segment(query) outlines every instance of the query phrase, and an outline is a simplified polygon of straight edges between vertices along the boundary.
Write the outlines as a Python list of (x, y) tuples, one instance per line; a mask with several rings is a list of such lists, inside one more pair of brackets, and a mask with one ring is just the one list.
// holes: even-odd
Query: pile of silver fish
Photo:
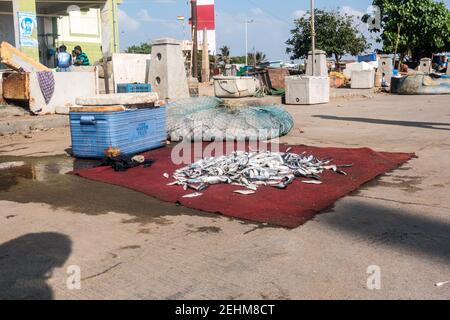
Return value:
[[(269, 186), (281, 189), (285, 189), (297, 178), (303, 178), (302, 183), (315, 184), (322, 184), (320, 175), (326, 170), (330, 170), (338, 174), (346, 175), (348, 174), (339, 168), (352, 167), (352, 164), (336, 165), (332, 165), (333, 159), (319, 159), (312, 155), (291, 153), (289, 148), (285, 153), (266, 151), (268, 152), (250, 152), (236, 151), (226, 156), (214, 157), (200, 160), (190, 165), (175, 171), (173, 175), (175, 181), (167, 185), (172, 186), (181, 186), (186, 190), (191, 189), (197, 192), (184, 196), (188, 198), (202, 196), (200, 192), (212, 185), (224, 183), (233, 185), (245, 188), (245, 190), (235, 190), (236, 193), (247, 195), (254, 193), (261, 186)], [(169, 179), (170, 177), (167, 173), (163, 175)]]

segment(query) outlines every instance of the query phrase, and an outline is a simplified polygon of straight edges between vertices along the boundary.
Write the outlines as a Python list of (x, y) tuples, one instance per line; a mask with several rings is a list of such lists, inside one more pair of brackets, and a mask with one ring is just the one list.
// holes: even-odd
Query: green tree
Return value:
[(218, 63), (219, 62), (221, 62), (225, 64), (229, 64), (231, 60), (230, 59), (230, 47), (226, 46), (224, 46), (219, 49), (220, 51), (220, 52), (217, 56)]
[[(364, 35), (362, 35), (354, 24), (354, 17), (347, 14), (342, 14), (335, 10), (329, 11), (317, 9), (315, 11), (316, 19), (315, 23), (316, 35), (316, 47), (326, 52), (328, 57), (334, 57), (338, 65), (344, 55), (348, 54), (357, 55), (370, 48)], [(285, 43), (289, 46), (286, 51), (290, 55), (292, 60), (299, 59), (303, 59), (307, 58), (308, 54), (311, 50), (311, 25), (309, 16), (304, 16), (295, 20), (295, 28), (291, 31), (292, 37)]]
[(246, 63), (246, 59), (245, 56), (235, 56), (230, 58), (230, 62), (233, 64), (244, 64)]
[(142, 43), (139, 45), (133, 45), (127, 48), (125, 52), (127, 53), (144, 54), (151, 54), (152, 48), (152, 47), (150, 44), (146, 43)]
[[(383, 42), (383, 49), (385, 52), (394, 53), (397, 47), (397, 51), (401, 56), (410, 55), (416, 61), (424, 57), (431, 57), (431, 54), (450, 50), (450, 11), (443, 2), (430, 0), (374, 0), (372, 5), (377, 6), (381, 9), (381, 30), (370, 30), (374, 32), (382, 32), (378, 41)], [(362, 18), (363, 22), (367, 21), (370, 16), (367, 15)]]
[(258, 65), (265, 61), (266, 61), (266, 54), (262, 52), (258, 51), (255, 53), (249, 53), (248, 56), (248, 63), (251, 65)]

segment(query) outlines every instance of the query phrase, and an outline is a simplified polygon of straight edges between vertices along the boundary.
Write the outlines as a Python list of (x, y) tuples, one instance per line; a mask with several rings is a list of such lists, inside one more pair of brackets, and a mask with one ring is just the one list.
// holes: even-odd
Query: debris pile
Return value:
[[(297, 178), (303, 178), (302, 182), (310, 184), (322, 184), (320, 175), (327, 170), (331, 170), (339, 174), (348, 175), (339, 168), (347, 167), (351, 167), (351, 164), (339, 165), (332, 165), (332, 159), (319, 159), (312, 155), (290, 153), (288, 149), (285, 153), (266, 151), (268, 152), (251, 152), (235, 151), (229, 155), (204, 159), (198, 161), (190, 165), (175, 171), (173, 175), (175, 181), (167, 185), (173, 186), (181, 186), (186, 190), (191, 189), (197, 192), (186, 197), (202, 196), (200, 192), (215, 184), (230, 184), (246, 188), (248, 190), (236, 190), (235, 193), (246, 194), (252, 194), (261, 186), (268, 186), (280, 189), (285, 189)], [(169, 178), (167, 174), (164, 177)]]

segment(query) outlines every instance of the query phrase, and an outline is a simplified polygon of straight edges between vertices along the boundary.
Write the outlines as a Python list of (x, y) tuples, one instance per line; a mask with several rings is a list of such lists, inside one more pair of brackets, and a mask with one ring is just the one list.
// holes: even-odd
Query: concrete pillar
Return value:
[(210, 81), (210, 71), (209, 54), (208, 33), (206, 27), (203, 31), (203, 35), (202, 56), (202, 83), (206, 83)]
[[(38, 35), (36, 13), (36, 5), (35, 0), (13, 0), (13, 14), (14, 24), (15, 46), (30, 57), (34, 59), (39, 63), (38, 39)], [(25, 37), (21, 37), (20, 24), (21, 24), (20, 17), (21, 14), (28, 14), (34, 21), (34, 25), (32, 25), (32, 31), (31, 35)]]
[(181, 49), (180, 42), (176, 40), (168, 38), (153, 40), (152, 55), (149, 77), (151, 83), (154, 90), (159, 95), (160, 99), (179, 99), (189, 97), (189, 91), (184, 62), (184, 58)]
[(389, 83), (391, 83), (391, 79), (393, 74), (393, 59), (390, 57), (385, 55), (380, 58), (379, 62), (378, 73), (381, 73), (382, 77)]
[[(326, 52), (321, 50), (315, 50), (315, 57), (313, 61), (313, 53), (309, 51), (307, 62), (306, 71), (306, 75), (322, 77), (327, 77), (328, 75), (328, 70), (326, 58)], [(314, 68), (313, 66), (314, 63)]]
[(105, 84), (105, 93), (109, 94), (111, 90), (110, 85), (110, 76), (108, 73), (108, 57), (112, 56), (112, 51), (111, 40), (113, 32), (111, 27), (112, 23), (111, 17), (113, 16), (112, 11), (112, 6), (114, 5), (112, 0), (107, 0), (101, 8), (100, 12), (101, 22), (102, 47), (103, 63), (104, 76)]
[(432, 69), (432, 59), (428, 58), (423, 58), (420, 60), (420, 64), (418, 68), (418, 71), (426, 73), (431, 73)]

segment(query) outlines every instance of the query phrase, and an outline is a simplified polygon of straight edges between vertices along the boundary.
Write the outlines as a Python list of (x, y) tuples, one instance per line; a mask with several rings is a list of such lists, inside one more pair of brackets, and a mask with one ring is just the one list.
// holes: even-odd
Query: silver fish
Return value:
[(305, 178), (309, 180), (302, 180), (303, 183), (314, 184), (321, 184), (321, 175), (326, 171), (332, 171), (339, 174), (347, 175), (348, 174), (338, 168), (354, 166), (352, 165), (337, 165), (331, 164), (334, 160), (330, 158), (324, 159), (320, 159), (310, 154), (303, 153), (299, 154), (291, 153), (289, 148), (286, 152), (282, 153), (268, 151), (264, 152), (259, 152), (253, 151), (249, 152), (237, 151), (225, 156), (205, 158), (183, 168), (176, 170), (173, 175), (175, 181), (172, 185), (180, 185), (186, 190), (189, 188), (199, 192), (211, 185), (220, 184), (231, 184), (245, 188), (250, 192), (255, 191), (261, 186), (268, 186), (281, 189), (285, 189), (297, 178)]
[(243, 195), (249, 195), (254, 194), (257, 192), (250, 190), (235, 190), (234, 193), (237, 193)]
[(311, 184), (318, 185), (322, 184), (322, 181), (312, 180), (303, 180), (300, 182), (307, 184)]
[(200, 193), (196, 192), (197, 193), (187, 194), (189, 195), (185, 195), (181, 198), (193, 198), (202, 196), (204, 194)]

